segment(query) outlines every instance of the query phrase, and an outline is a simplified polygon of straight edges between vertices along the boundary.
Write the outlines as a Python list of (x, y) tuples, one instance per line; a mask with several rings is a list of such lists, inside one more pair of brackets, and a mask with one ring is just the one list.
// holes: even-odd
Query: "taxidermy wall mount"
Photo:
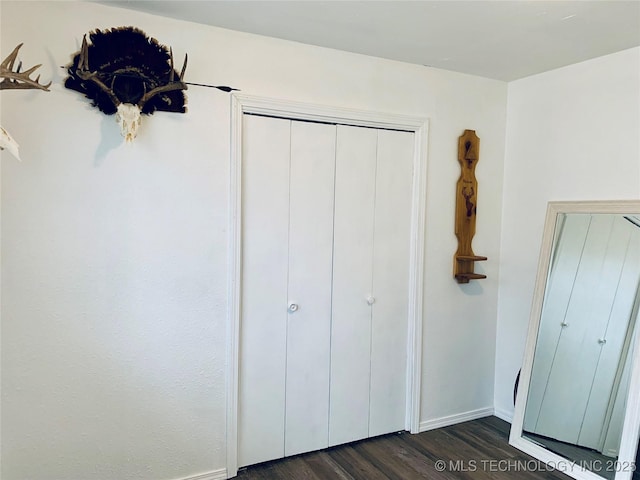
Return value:
[[(14, 72), (14, 67), (17, 57), (19, 49), (22, 47), (23, 43), (19, 43), (14, 49), (0, 64), (0, 90), (11, 89), (36, 89), (49, 91), (50, 82), (45, 85), (39, 83), (40, 76), (39, 75), (34, 79), (30, 78), (31, 74), (41, 66), (41, 64), (36, 65), (20, 73), (22, 62), (19, 62), (17, 67)], [(14, 155), (20, 161), (18, 144), (5, 129), (0, 126), (0, 150), (6, 149)]]
[(74, 55), (72, 63), (67, 68), (69, 76), (65, 79), (65, 87), (83, 93), (99, 110), (108, 115), (116, 114), (116, 120), (126, 141), (131, 142), (137, 136), (142, 114), (149, 115), (156, 111), (186, 113), (186, 98), (184, 92), (188, 86), (183, 80), (187, 64), (186, 54), (180, 74), (174, 69), (173, 55), (171, 50), (135, 27), (121, 27), (102, 30), (97, 29), (89, 33), (91, 45), (84, 34), (81, 50)]

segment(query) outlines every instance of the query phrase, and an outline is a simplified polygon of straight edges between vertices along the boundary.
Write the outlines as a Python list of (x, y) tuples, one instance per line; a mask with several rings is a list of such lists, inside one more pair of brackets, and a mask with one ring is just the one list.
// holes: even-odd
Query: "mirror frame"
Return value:
[[(548, 276), (558, 214), (573, 213), (624, 214), (640, 214), (640, 200), (624, 200), (620, 201), (586, 201), (552, 202), (548, 203), (529, 323), (527, 337), (514, 414), (509, 439), (511, 445), (574, 479), (595, 480), (603, 480), (601, 475), (585, 469), (578, 464), (529, 440), (522, 435), (525, 408), (528, 395), (538, 331), (540, 324), (544, 297)], [(636, 340), (623, 426), (621, 442), (615, 472), (615, 480), (631, 480), (633, 473), (631, 466), (635, 463), (640, 427), (640, 334)]]

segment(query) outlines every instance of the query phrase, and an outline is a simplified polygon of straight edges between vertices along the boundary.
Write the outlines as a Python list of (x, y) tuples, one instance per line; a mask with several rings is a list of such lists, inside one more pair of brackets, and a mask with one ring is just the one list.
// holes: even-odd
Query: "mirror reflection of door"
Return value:
[(634, 217), (609, 214), (565, 214), (558, 217), (556, 239), (544, 302), (524, 420), (524, 431), (545, 438), (598, 451), (607, 456), (616, 457), (619, 449), (631, 360), (630, 348), (638, 315), (640, 268), (640, 230)]

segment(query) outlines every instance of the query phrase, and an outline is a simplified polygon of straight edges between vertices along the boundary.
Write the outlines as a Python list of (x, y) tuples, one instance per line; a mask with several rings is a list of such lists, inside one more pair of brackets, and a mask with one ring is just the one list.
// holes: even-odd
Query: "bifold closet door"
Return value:
[(243, 466), (283, 456), (284, 434), (284, 415), (286, 364), (286, 333), (288, 261), (289, 159), (290, 121), (271, 119), (267, 121), (259, 117), (244, 116), (244, 126), (242, 178), (242, 285), (239, 360), (238, 411), (238, 465)]
[[(573, 214), (567, 216), (562, 225), (555, 257), (549, 277), (549, 292), (544, 301), (538, 344), (545, 347), (550, 361), (537, 364), (532, 376), (530, 393), (524, 425), (527, 431), (568, 443), (601, 451), (611, 413), (610, 408), (615, 400), (614, 392), (625, 361), (625, 343), (635, 324), (634, 310), (640, 273), (640, 239), (637, 228), (621, 216)], [(545, 358), (537, 352), (535, 357)]]
[(413, 150), (413, 133), (346, 126), (338, 126), (336, 148), (335, 223), (334, 242), (329, 445), (334, 445), (404, 429), (406, 407), (409, 252)]
[(373, 295), (376, 301), (372, 306), (371, 371), (369, 437), (405, 429), (406, 418), (407, 364), (408, 308), (409, 302), (409, 272), (412, 186), (414, 134), (409, 132), (378, 130), (373, 261)]
[(336, 145), (335, 226), (334, 239), (332, 333), (329, 444), (334, 445), (368, 437), (369, 409), (371, 332), (371, 309), (367, 299), (372, 296), (372, 272), (377, 130), (346, 126), (339, 126)]
[(238, 464), (242, 466), (327, 447), (328, 439), (332, 245), (333, 241), (333, 185), (335, 158), (335, 126), (245, 115), (244, 120), (242, 202), (243, 206), (242, 273), (238, 416)]
[(244, 466), (404, 429), (406, 406), (409, 251), (414, 133), (246, 115), (243, 120), (242, 197), (242, 251), (238, 405), (238, 466)]
[(335, 126), (305, 122), (292, 122), (291, 134), (289, 264), (288, 299), (291, 310), (288, 315), (285, 414), (285, 456), (326, 448), (328, 444), (329, 386), (331, 317), (331, 292), (333, 228), (335, 148)]

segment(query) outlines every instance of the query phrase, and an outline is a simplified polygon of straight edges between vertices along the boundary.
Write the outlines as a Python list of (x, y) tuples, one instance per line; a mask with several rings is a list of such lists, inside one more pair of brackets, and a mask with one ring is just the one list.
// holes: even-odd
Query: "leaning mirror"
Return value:
[(510, 444), (575, 479), (601, 479), (618, 480), (639, 479), (640, 475), (634, 475), (640, 425), (640, 342), (638, 315), (640, 299), (640, 201), (613, 202), (551, 202), (548, 207), (525, 353), (510, 436)]

